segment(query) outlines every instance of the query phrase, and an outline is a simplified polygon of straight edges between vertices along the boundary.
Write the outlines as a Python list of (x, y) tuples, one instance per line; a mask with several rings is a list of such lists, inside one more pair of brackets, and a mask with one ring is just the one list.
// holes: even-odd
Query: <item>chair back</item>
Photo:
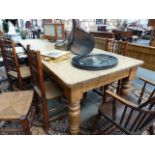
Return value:
[(41, 56), (39, 51), (34, 51), (30, 49), (30, 45), (27, 45), (27, 51), (29, 62), (31, 74), (31, 76), (33, 87), (36, 93), (41, 95), (41, 97), (45, 99), (46, 97), (45, 91), (45, 87), (43, 77), (43, 72), (41, 60)]
[(107, 51), (121, 55), (126, 56), (128, 55), (127, 49), (128, 43), (126, 42), (115, 40), (108, 39), (107, 41), (106, 50)]
[(14, 71), (12, 72), (16, 72), (17, 74), (18, 79), (19, 83), (19, 86), (22, 90), (23, 88), (23, 86), (22, 79), (19, 67), (20, 67), (19, 64), (17, 55), (15, 47), (13, 40), (1, 39), (0, 42), (0, 47), (1, 51), (0, 49), (3, 58), (4, 64), (6, 71), (6, 72), (9, 77), (9, 74), (7, 73)]
[(16, 51), (14, 44), (15, 43), (11, 40), (0, 40), (0, 44), (1, 52), (3, 59), (6, 70), (7, 71), (13, 70), (14, 71), (18, 72), (19, 70), (19, 65), (17, 56)]
[[(140, 134), (151, 126), (155, 120), (155, 96), (140, 105), (132, 104), (134, 103), (130, 102), (127, 103), (120, 99), (121, 100), (114, 99), (113, 102), (109, 103), (111, 104), (112, 111), (111, 109), (111, 121), (117, 126), (122, 129), (125, 133), (130, 134)], [(109, 118), (105, 116), (107, 119)]]
[(101, 49), (102, 50), (107, 51), (107, 43), (108, 39), (107, 38), (95, 37), (95, 48)]

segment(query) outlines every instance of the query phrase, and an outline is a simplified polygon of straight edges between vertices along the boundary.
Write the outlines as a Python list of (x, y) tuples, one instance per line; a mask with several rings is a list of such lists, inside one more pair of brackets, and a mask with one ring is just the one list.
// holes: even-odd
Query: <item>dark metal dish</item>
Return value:
[(79, 56), (75, 56), (72, 60), (72, 65), (76, 67), (81, 69), (92, 70), (101, 70), (111, 68), (117, 65), (118, 63), (118, 59), (115, 57), (110, 55), (100, 54), (93, 54), (95, 55)]

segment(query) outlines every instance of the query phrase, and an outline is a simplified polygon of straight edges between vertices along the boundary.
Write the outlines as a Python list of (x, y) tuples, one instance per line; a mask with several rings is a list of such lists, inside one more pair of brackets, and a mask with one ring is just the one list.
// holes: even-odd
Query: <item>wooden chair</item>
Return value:
[[(124, 41), (126, 42), (121, 41), (108, 39), (106, 43), (107, 43), (106, 47), (106, 51), (117, 54), (125, 56), (128, 56), (127, 46), (128, 48), (128, 42)], [(116, 83), (118, 84), (114, 86), (117, 90), (117, 93), (119, 93), (121, 86), (121, 80), (120, 80)], [(112, 87), (113, 85), (114, 84), (111, 85)]]
[(105, 51), (109, 49), (107, 49), (107, 45), (108, 39), (107, 38), (95, 37), (94, 36), (95, 40), (95, 48), (97, 48)]
[(50, 118), (49, 120), (49, 112), (53, 112), (59, 108), (60, 109), (61, 109), (67, 106), (61, 104), (57, 105), (50, 109), (48, 107), (48, 102), (49, 100), (58, 98), (59, 100), (63, 95), (63, 93), (58, 85), (53, 81), (52, 80), (44, 81), (43, 76), (43, 72), (40, 53), (39, 51), (34, 51), (30, 50), (30, 46), (28, 44), (27, 48), (27, 50), (29, 61), (31, 74), (32, 76), (32, 80), (33, 88), (35, 92), (35, 93), (40, 99), (41, 103), (42, 111), (44, 122), (44, 128), (46, 132), (48, 131), (49, 127), (49, 121), (53, 120), (53, 118)]
[[(116, 40), (101, 38), (95, 38), (95, 39), (97, 42), (97, 48), (99, 48), (106, 51), (117, 54), (125, 56), (128, 56), (127, 48), (128, 44), (128, 42), (125, 42)], [(116, 83), (107, 85), (110, 86), (111, 86), (117, 90), (117, 92), (118, 94), (121, 88), (121, 81), (120, 79), (117, 83), (116, 85)], [(97, 89), (92, 90), (98, 94), (98, 95), (102, 96), (104, 91), (104, 86), (102, 87), (98, 90), (99, 89)]]
[[(25, 135), (26, 134), (31, 134), (30, 129), (30, 123), (29, 119), (32, 118), (33, 114), (32, 109), (33, 109), (31, 105), (33, 98), (33, 92), (32, 90), (30, 91), (25, 91), (11, 92), (7, 92), (0, 94), (0, 121), (9, 121), (13, 122), (14, 121), (18, 121), (20, 124), (22, 128), (22, 131), (21, 128), (13, 128), (9, 129), (9, 128), (0, 129), (0, 132), (5, 132), (9, 133), (10, 132), (14, 132), (23, 131)], [(0, 92), (2, 92), (1, 90)]]
[[(154, 83), (143, 78), (139, 78), (144, 81), (144, 85), (142, 88), (139, 98), (136, 103), (135, 99), (132, 98), (132, 102), (108, 90), (106, 92), (106, 98), (104, 98), (104, 102), (103, 103), (99, 108), (99, 113), (97, 117), (96, 116), (96, 121), (94, 127), (94, 131), (95, 131), (98, 124), (102, 117), (111, 122), (112, 125), (111, 125), (104, 129), (104, 131), (109, 130), (114, 126), (115, 126), (120, 129), (123, 133), (128, 134), (142, 134), (142, 132), (149, 128), (152, 135), (153, 133), (153, 127), (152, 126), (155, 120), (155, 83)], [(142, 100), (145, 93), (146, 85), (149, 84), (153, 86), (154, 88), (147, 99), (144, 101)], [(111, 102), (106, 102), (107, 96), (108, 96), (112, 97), (113, 101)]]
[(18, 81), (19, 87), (19, 88), (23, 90), (24, 88), (24, 80), (28, 79), (29, 77), (30, 79), (30, 71), (29, 67), (25, 65), (21, 66), (19, 64), (18, 57), (16, 51), (16, 47), (15, 49), (14, 42), (12, 40), (8, 40), (4, 39), (5, 40), (0, 40), (0, 46), (3, 59), (4, 63), (4, 64), (8, 78), (9, 84), (11, 89), (13, 89), (13, 79), (16, 79)]
[(107, 51), (117, 54), (125, 56), (128, 56), (127, 48), (128, 44), (128, 42), (126, 42), (115, 40), (109, 39), (107, 40), (106, 51)]

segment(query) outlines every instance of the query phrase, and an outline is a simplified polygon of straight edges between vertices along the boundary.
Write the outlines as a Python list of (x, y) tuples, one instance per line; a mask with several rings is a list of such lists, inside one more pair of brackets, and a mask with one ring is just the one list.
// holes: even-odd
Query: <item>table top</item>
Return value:
[[(143, 62), (143, 61), (127, 57), (115, 54), (101, 50), (97, 49), (92, 50), (92, 54), (105, 54), (112, 55), (118, 58), (118, 65), (112, 68), (104, 70), (94, 71), (88, 70), (84, 70), (76, 68), (71, 64), (71, 59), (75, 56), (72, 54), (70, 54), (70, 58), (69, 59), (58, 62), (53, 61), (47, 62), (49, 61), (42, 61), (43, 65), (47, 68), (55, 75), (66, 85), (69, 87), (72, 87), (78, 84), (84, 83), (91, 80), (103, 77), (110, 74), (114, 74), (116, 72), (122, 71), (130, 68), (139, 66), (144, 63)], [(25, 49), (26, 47), (26, 45), (30, 44), (31, 45), (31, 49), (35, 50), (39, 50), (41, 53), (42, 54), (47, 51), (54, 50), (54, 44), (50, 42), (47, 40), (36, 39), (32, 40), (28, 39), (30, 40), (21, 40), (20, 42)]]

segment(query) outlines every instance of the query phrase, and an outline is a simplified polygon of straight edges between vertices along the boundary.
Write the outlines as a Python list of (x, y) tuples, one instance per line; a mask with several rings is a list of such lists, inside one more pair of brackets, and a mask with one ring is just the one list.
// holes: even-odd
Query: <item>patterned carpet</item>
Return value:
[[(86, 98), (84, 100), (81, 105), (81, 113), (80, 117), (81, 121), (80, 124), (81, 124), (80, 128), (81, 132), (80, 134), (84, 135), (88, 135), (92, 133), (92, 126), (94, 121), (95, 115), (96, 117), (98, 107), (100, 104), (102, 100), (100, 96), (95, 93), (91, 91), (92, 92), (88, 92), (88, 94)], [(69, 122), (68, 116), (62, 116), (69, 111), (68, 110), (66, 107), (66, 109), (60, 112), (58, 112), (58, 118), (60, 115), (61, 119), (57, 119), (52, 121), (50, 125), (50, 130), (48, 134), (53, 135), (67, 135), (69, 134), (68, 130)], [(31, 131), (33, 135), (40, 135), (45, 134), (45, 133), (42, 127), (38, 121), (34, 120), (32, 122)], [(3, 67), (1, 67), (0, 70), (0, 87), (4, 92), (8, 90), (8, 83), (6, 79), (5, 71)], [(19, 123), (17, 122), (0, 121), (0, 128), (6, 128), (10, 127), (15, 128), (19, 127)], [(133, 86), (133, 92), (131, 92), (135, 94), (135, 96), (139, 96), (140, 88), (134, 85)], [(122, 132), (117, 129), (116, 128), (112, 134), (114, 135), (118, 135), (123, 134)], [(7, 132), (1, 132), (0, 134), (6, 135), (7, 134), (23, 134), (20, 132), (9, 133)], [(100, 128), (101, 130), (105, 128), (104, 127), (105, 122), (104, 121), (101, 125), (100, 123)], [(145, 95), (144, 100), (149, 94), (149, 92), (146, 92)], [(150, 134), (148, 133), (150, 132), (146, 131), (142, 134)], [(53, 102), (57, 102), (59, 101), (55, 101)], [(103, 133), (101, 134), (105, 134), (107, 133)]]

